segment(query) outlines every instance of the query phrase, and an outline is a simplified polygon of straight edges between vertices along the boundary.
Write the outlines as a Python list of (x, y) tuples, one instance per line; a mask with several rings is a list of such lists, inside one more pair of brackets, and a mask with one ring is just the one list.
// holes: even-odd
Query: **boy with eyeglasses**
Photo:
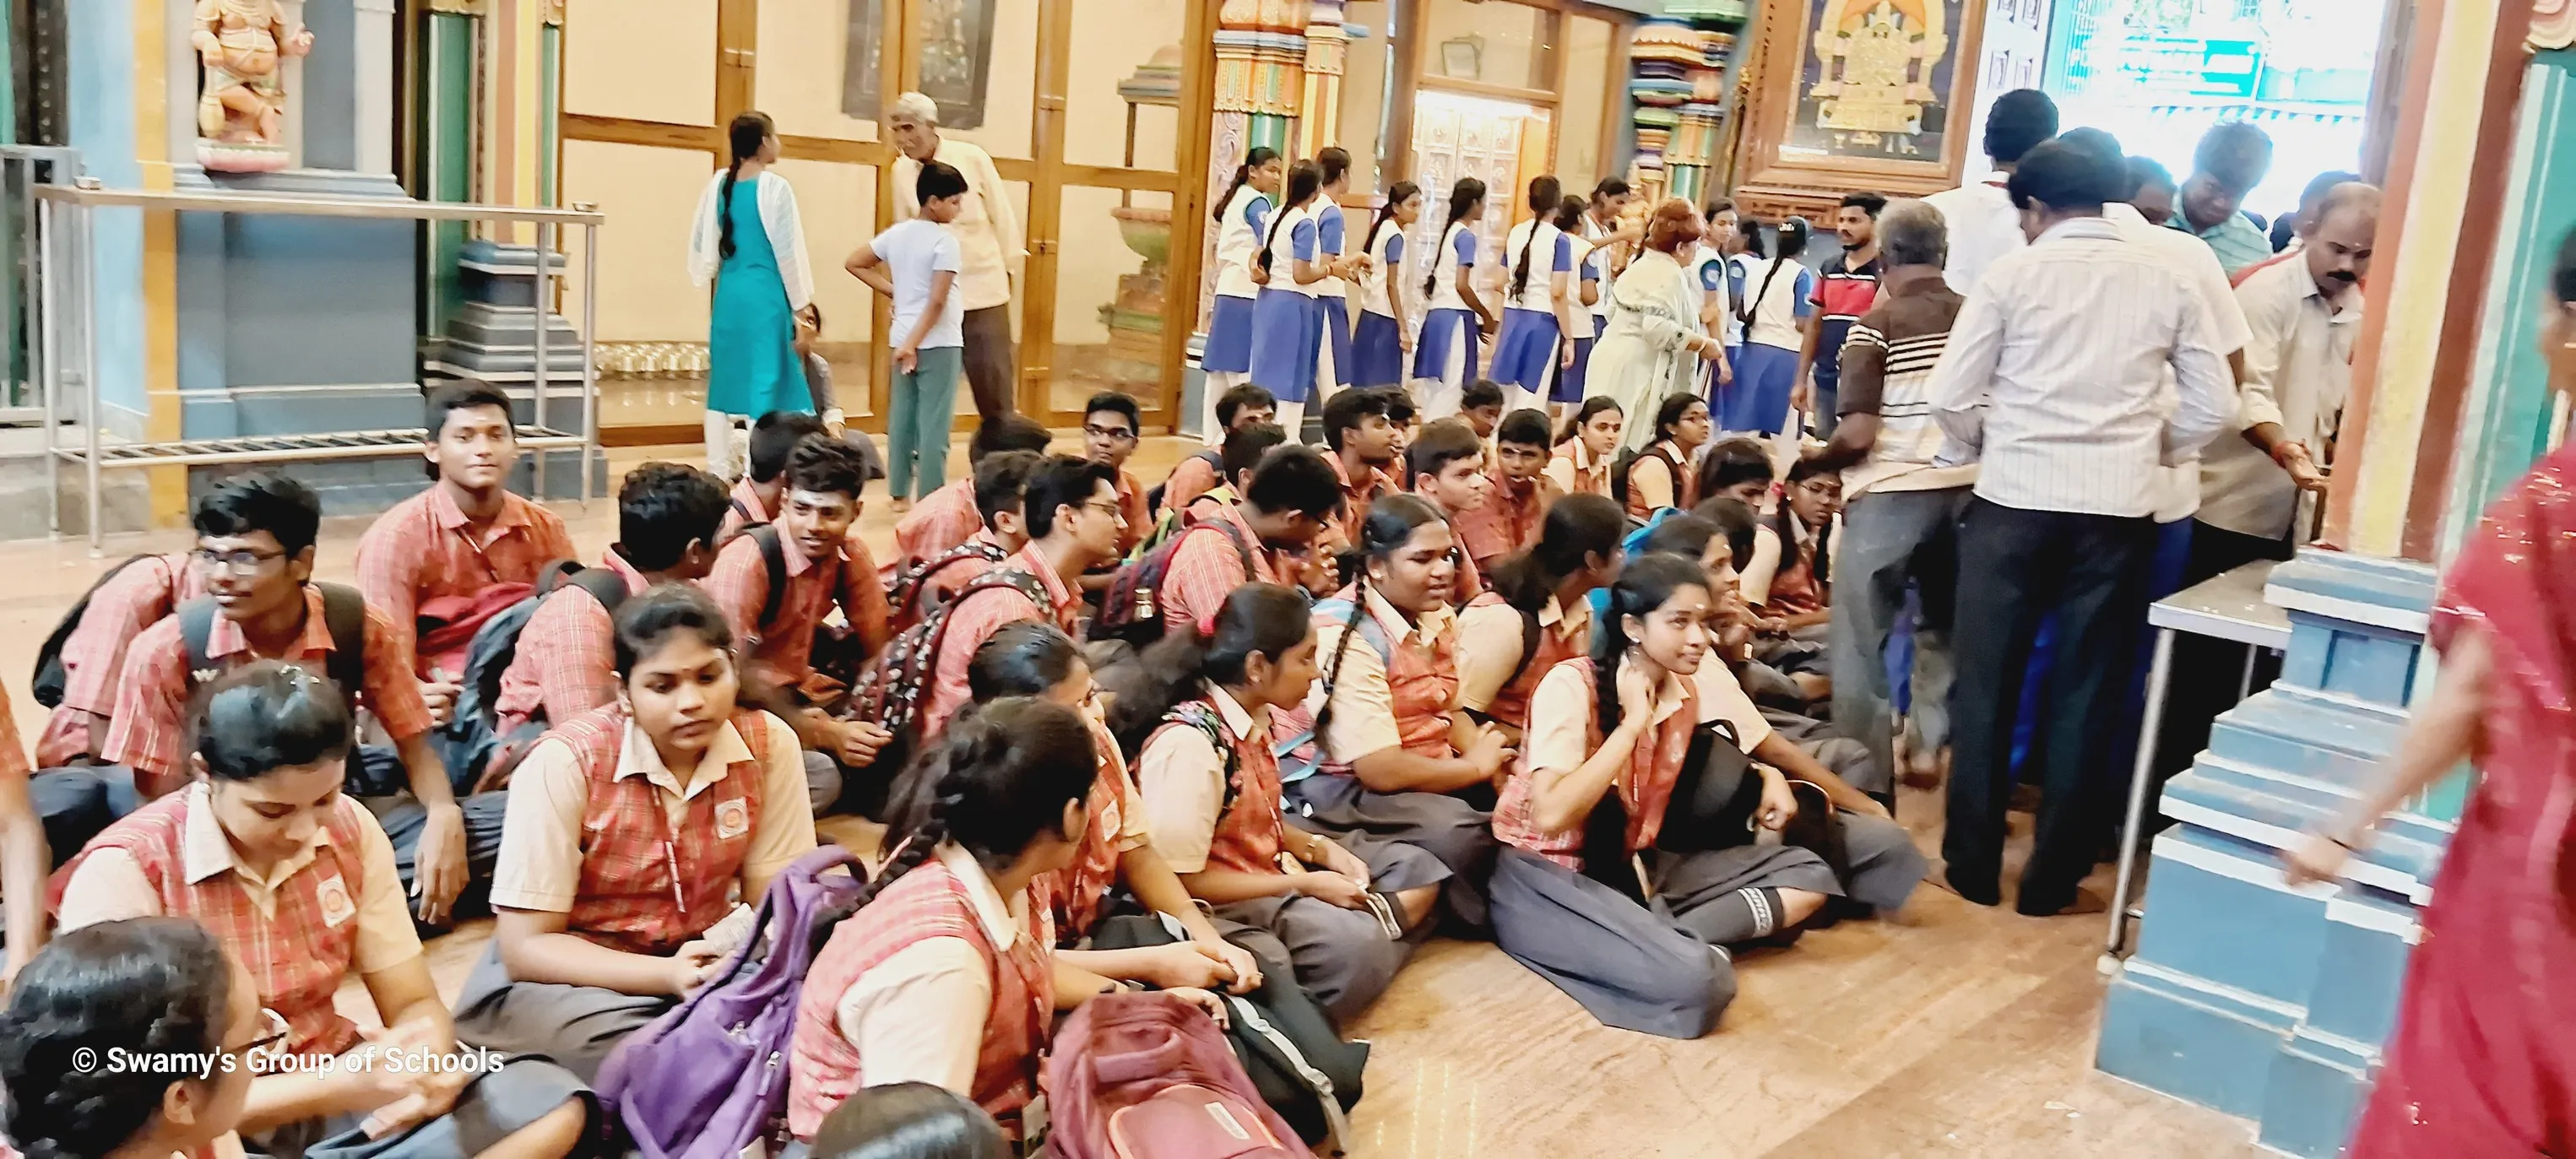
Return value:
[[(1097, 393), (1086, 402), (1083, 426), (1086, 454), (1090, 461), (1104, 464), (1115, 470), (1117, 497), (1125, 523), (1118, 548), (1121, 558), (1134, 547), (1151, 525), (1152, 518), (1146, 490), (1124, 466), (1138, 448), (1142, 414), (1138, 402), (1127, 394), (1113, 391)], [(1085, 588), (1106, 588), (1105, 577), (1098, 583), (1086, 581)]]
[(225, 671), (258, 658), (300, 665), (336, 682), (353, 704), (367, 709), (394, 743), (394, 754), (363, 745), (348, 778), (352, 796), (388, 796), (407, 786), (412, 799), (375, 810), (395, 849), (418, 921), (433, 928), (449, 921), (469, 883), (469, 846), (479, 852), (485, 878), (497, 848), (506, 795), (488, 792), (460, 801), (431, 739), (432, 718), (413, 664), (410, 636), (351, 587), (311, 582), (321, 505), (311, 489), (283, 474), (264, 472), (224, 481), (199, 503), (192, 519), (197, 535), (196, 561), (207, 593), (141, 632), (130, 645), (104, 750), (112, 761), (130, 767), (143, 798), (158, 798), (184, 786), (190, 778), (187, 708), (197, 688)]
[(1084, 608), (1078, 585), (1086, 572), (1117, 559), (1125, 521), (1112, 466), (1093, 460), (1054, 455), (1032, 471), (1023, 492), (1022, 517), (1029, 541), (999, 567), (1025, 572), (1035, 584), (984, 586), (961, 597), (948, 611), (941, 646), (932, 666), (929, 698), (916, 720), (919, 730), (914, 751), (924, 751), (949, 719), (972, 698), (966, 674), (975, 652), (1003, 625), (1026, 620), (1048, 621), (1070, 633), (1077, 633)]

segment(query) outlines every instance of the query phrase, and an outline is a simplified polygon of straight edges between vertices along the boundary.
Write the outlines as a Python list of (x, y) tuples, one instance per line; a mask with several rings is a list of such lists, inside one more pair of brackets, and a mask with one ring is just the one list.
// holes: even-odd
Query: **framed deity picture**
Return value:
[(1771, 67), (1746, 137), (1739, 182), (1762, 193), (1776, 188), (1786, 208), (1802, 213), (1848, 190), (1867, 189), (1894, 195), (1918, 195), (1954, 186), (1976, 144), (1966, 139), (1979, 81), (1980, 35), (1991, 5), (1985, 0), (1797, 0), (1764, 6), (1760, 36), (1774, 51), (1798, 53), (1796, 67)]
[[(996, 0), (921, 0), (912, 44), (920, 62), (920, 90), (937, 102), (943, 127), (967, 130), (982, 127), (988, 85)], [(844, 75), (843, 114), (859, 119), (876, 120), (880, 114), (886, 0), (850, 0)]]

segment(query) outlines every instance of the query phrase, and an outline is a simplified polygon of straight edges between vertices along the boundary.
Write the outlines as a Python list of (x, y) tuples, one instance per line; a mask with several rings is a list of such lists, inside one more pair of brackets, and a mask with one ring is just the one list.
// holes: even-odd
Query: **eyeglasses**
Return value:
[(1106, 501), (1092, 500), (1081, 505), (1087, 510), (1107, 514), (1113, 517), (1123, 517), (1123, 509), (1114, 501)]
[(1797, 485), (1799, 489), (1817, 497), (1830, 497), (1839, 495), (1841, 488), (1839, 479), (1822, 476), (1803, 481)]
[(258, 1012), (261, 1033), (246, 1044), (230, 1049), (230, 1054), (257, 1059), (273, 1051), (291, 1036), (291, 1027), (287, 1019), (274, 1009), (264, 1007)]
[(1086, 423), (1082, 429), (1086, 435), (1108, 439), (1120, 442), (1132, 442), (1138, 438), (1137, 432), (1130, 428), (1110, 428)]
[(284, 551), (265, 552), (248, 548), (223, 551), (201, 548), (193, 553), (200, 565), (211, 571), (227, 571), (235, 573), (248, 573), (258, 571), (265, 563), (284, 556)]

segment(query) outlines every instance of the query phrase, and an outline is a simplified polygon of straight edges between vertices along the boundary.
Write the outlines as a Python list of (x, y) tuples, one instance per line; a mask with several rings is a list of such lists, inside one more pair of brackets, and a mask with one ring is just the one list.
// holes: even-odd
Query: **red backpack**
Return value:
[(1051, 1127), (1045, 1153), (1060, 1159), (1307, 1159), (1311, 1154), (1289, 1124), (1267, 1106), (1214, 1022), (1203, 1012), (1170, 994), (1103, 994), (1084, 1003), (1056, 1035), (1040, 1079)]

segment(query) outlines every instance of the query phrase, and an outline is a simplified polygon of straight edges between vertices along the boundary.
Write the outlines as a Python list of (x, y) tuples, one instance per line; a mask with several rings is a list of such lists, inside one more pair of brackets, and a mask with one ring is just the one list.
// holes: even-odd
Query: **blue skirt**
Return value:
[(1255, 300), (1218, 294), (1215, 300), (1202, 357), (1202, 369), (1211, 372), (1245, 373), (1250, 369)]
[(1459, 383), (1463, 384), (1477, 378), (1477, 324), (1475, 315), (1467, 309), (1440, 308), (1427, 311), (1415, 351), (1413, 374), (1414, 378), (1446, 381), (1453, 357), (1460, 357)]
[(1335, 389), (1354, 385), (1352, 365), (1354, 355), (1351, 322), (1346, 298), (1318, 296), (1316, 300), (1324, 329), (1324, 337), (1330, 344)]
[(1561, 369), (1547, 398), (1552, 403), (1580, 403), (1585, 397), (1588, 361), (1597, 341), (1591, 336), (1576, 339), (1572, 366)]
[(1795, 350), (1750, 342), (1733, 357), (1733, 382), (1717, 391), (1716, 424), (1720, 430), (1737, 432), (1778, 433), (1786, 424), (1799, 354)]
[[(1405, 377), (1400, 329), (1392, 316), (1363, 311), (1359, 318), (1351, 344), (1351, 354), (1344, 380), (1345, 385), (1361, 387), (1395, 386), (1402, 383)], [(1337, 358), (1337, 368), (1346, 365)]]
[(1303, 403), (1313, 394), (1324, 327), (1322, 301), (1309, 295), (1265, 287), (1254, 302), (1251, 347), (1251, 382), (1271, 391), (1277, 401)]
[(1538, 393), (1548, 389), (1550, 374), (1556, 366), (1560, 328), (1553, 314), (1513, 307), (1505, 310), (1496, 343), (1489, 377), (1496, 383)]

